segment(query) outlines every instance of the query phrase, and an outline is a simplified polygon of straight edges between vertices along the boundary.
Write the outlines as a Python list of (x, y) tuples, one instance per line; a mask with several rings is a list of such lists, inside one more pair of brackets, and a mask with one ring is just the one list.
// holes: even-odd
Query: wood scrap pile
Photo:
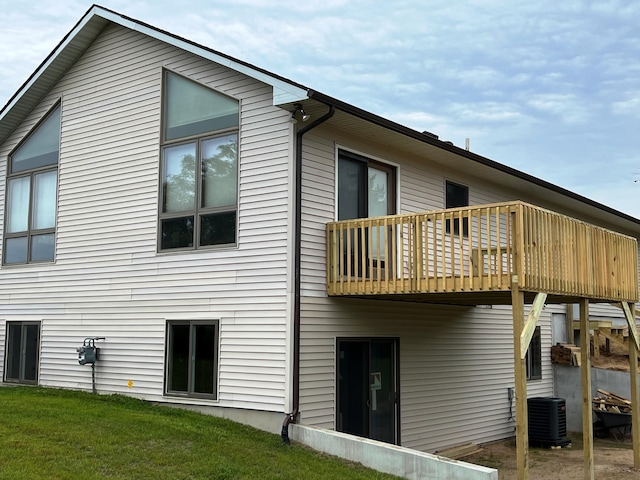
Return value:
[(573, 345), (575, 344), (559, 343), (556, 345), (551, 347), (551, 359), (552, 363), (576, 366), (581, 366), (580, 351), (580, 347)]
[(599, 388), (597, 391), (600, 395), (593, 398), (593, 404), (595, 408), (601, 411), (606, 411), (614, 413), (627, 413), (631, 412), (631, 401), (614, 393), (608, 392)]

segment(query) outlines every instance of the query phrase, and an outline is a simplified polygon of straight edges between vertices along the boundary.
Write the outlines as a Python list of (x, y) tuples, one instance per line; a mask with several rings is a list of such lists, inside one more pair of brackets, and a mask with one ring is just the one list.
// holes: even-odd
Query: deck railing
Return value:
[(521, 202), (504, 203), (334, 222), (327, 225), (327, 282), (329, 295), (377, 295), (431, 293), (505, 291), (510, 289), (515, 279), (522, 290), (569, 296), (636, 302), (638, 295), (637, 239)]

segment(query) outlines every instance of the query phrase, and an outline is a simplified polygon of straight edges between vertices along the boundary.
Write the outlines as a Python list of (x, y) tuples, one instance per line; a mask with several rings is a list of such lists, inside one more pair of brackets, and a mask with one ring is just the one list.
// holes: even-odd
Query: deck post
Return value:
[(580, 309), (580, 342), (581, 364), (582, 396), (583, 442), (584, 464), (584, 480), (595, 480), (593, 452), (593, 426), (592, 395), (590, 355), (589, 314), (589, 300), (584, 298), (579, 301)]
[(512, 283), (512, 296), (514, 359), (515, 395), (516, 417), (516, 446), (518, 473), (517, 480), (525, 480), (529, 479), (528, 472), (529, 459), (528, 428), (527, 395), (526, 378), (526, 365), (525, 360), (521, 355), (521, 337), (524, 326), (524, 293), (520, 291), (516, 277)]
[(573, 324), (574, 316), (573, 303), (567, 303), (566, 306), (565, 325), (565, 329), (566, 333), (567, 343), (572, 344), (575, 342)]
[[(634, 467), (640, 470), (640, 396), (638, 390), (638, 347), (630, 332), (629, 347), (630, 377), (632, 416), (632, 429), (633, 447)], [(629, 323), (629, 328), (637, 328), (635, 325), (635, 304), (629, 302), (629, 317), (626, 318)]]

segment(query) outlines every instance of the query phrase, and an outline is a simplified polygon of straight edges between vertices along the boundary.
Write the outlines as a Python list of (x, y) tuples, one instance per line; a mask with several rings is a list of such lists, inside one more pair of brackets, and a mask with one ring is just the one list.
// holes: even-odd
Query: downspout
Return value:
[(286, 414), (281, 431), (282, 442), (286, 444), (290, 443), (288, 428), (290, 423), (295, 423), (298, 414), (300, 393), (299, 389), (300, 371), (300, 336), (301, 314), (301, 242), (302, 208), (302, 138), (304, 134), (333, 117), (335, 110), (335, 106), (324, 103), (329, 107), (329, 111), (324, 115), (298, 131), (296, 135), (295, 154), (295, 210), (294, 227), (295, 231), (294, 240), (294, 291), (293, 346), (293, 400), (292, 411)]

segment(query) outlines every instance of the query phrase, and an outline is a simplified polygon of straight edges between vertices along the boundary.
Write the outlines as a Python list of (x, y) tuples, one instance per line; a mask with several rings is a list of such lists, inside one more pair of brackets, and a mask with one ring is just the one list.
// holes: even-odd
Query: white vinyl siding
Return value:
[[(41, 384), (75, 388), (90, 388), (91, 368), (78, 365), (76, 349), (87, 336), (104, 336), (101, 361), (96, 365), (97, 391), (118, 392), (156, 400), (183, 402), (188, 400), (163, 397), (166, 320), (220, 320), (219, 396), (217, 401), (191, 400), (187, 402), (284, 412), (286, 385), (285, 379), (288, 290), (289, 185), (292, 135), (287, 112), (272, 106), (272, 92), (269, 86), (128, 29), (112, 25), (105, 30), (0, 149), (2, 160), (56, 100), (61, 97), (62, 124), (56, 264), (4, 268), (0, 276), (1, 320), (42, 320)], [(237, 247), (194, 252), (157, 253), (158, 187), (161, 124), (161, 84), (164, 67), (239, 100), (241, 107)]]
[[(335, 429), (335, 418), (333, 412), (335, 381), (335, 337), (398, 337), (400, 349), (400, 366), (401, 444), (424, 451), (434, 451), (444, 447), (469, 442), (485, 442), (508, 437), (513, 433), (514, 421), (509, 419), (508, 387), (514, 386), (511, 311), (509, 307), (497, 306), (490, 308), (461, 307), (365, 300), (305, 298), (303, 304), (304, 327), (302, 344), (301, 423)], [(529, 396), (552, 396), (553, 374), (549, 355), (543, 357), (543, 380), (527, 382)], [(550, 341), (550, 316), (545, 312), (540, 321), (544, 343)]]
[[(485, 442), (512, 436), (515, 424), (509, 417), (508, 387), (513, 387), (513, 336), (511, 306), (496, 306), (492, 308), (444, 306), (361, 299), (330, 298), (326, 297), (326, 223), (335, 220), (335, 174), (336, 148), (348, 148), (381, 161), (388, 161), (398, 166), (399, 185), (398, 204), (401, 213), (445, 208), (445, 181), (450, 180), (469, 186), (469, 204), (491, 203), (515, 198), (497, 185), (480, 184), (476, 179), (454, 171), (446, 171), (423, 161), (403, 157), (397, 152), (361, 143), (356, 139), (321, 127), (305, 135), (303, 178), (303, 227), (301, 377), (301, 422), (335, 429), (335, 379), (336, 337), (395, 337), (399, 339), (400, 359), (400, 433), (402, 446), (431, 451), (466, 442)], [(528, 382), (528, 396), (553, 396), (553, 376), (549, 355), (543, 355), (542, 379)], [(551, 341), (551, 314), (545, 311), (540, 320), (543, 350), (547, 352)]]

